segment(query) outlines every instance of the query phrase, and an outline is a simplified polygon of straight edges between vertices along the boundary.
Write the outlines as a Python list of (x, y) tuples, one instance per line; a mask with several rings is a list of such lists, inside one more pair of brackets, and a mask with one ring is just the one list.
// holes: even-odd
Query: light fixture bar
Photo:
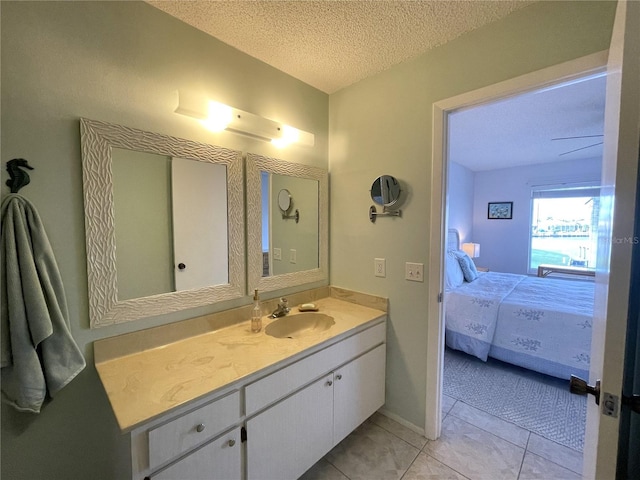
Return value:
[(315, 138), (313, 134), (292, 127), (239, 109), (215, 102), (210, 101), (201, 96), (179, 91), (178, 96), (178, 105), (174, 112), (200, 120), (206, 128), (215, 131), (225, 130), (257, 139), (270, 142), (279, 147), (292, 143), (296, 143), (308, 146), (314, 146)]

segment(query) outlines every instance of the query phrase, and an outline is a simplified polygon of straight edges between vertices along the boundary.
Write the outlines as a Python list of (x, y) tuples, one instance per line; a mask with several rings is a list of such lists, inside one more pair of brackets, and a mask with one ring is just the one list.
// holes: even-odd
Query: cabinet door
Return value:
[(240, 479), (242, 475), (240, 432), (240, 428), (237, 428), (196, 450), (179, 461), (156, 473), (149, 476), (150, 480), (223, 480)]
[(311, 384), (247, 421), (247, 479), (252, 480), (295, 480), (331, 449), (333, 433), (333, 376), (329, 375)]
[(334, 371), (334, 444), (338, 443), (385, 403), (385, 369), (386, 355), (385, 344), (383, 344)]

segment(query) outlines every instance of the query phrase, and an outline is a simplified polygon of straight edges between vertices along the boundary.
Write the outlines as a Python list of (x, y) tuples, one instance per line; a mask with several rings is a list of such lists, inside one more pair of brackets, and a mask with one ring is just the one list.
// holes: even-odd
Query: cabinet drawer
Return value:
[(240, 417), (240, 393), (236, 391), (225, 396), (149, 431), (149, 467), (152, 469), (174, 458), (220, 433), (238, 421)]
[(385, 342), (386, 334), (386, 321), (372, 327), (298, 361), (293, 364), (282, 369), (247, 386), (245, 390), (246, 414), (251, 415), (264, 407), (293, 392), (318, 377), (328, 372), (334, 367), (343, 363), (380, 344)]
[(147, 477), (152, 480), (174, 480), (178, 479), (221, 480), (240, 479), (242, 470), (241, 457), (240, 428), (237, 428), (196, 450), (192, 453), (158, 472)]

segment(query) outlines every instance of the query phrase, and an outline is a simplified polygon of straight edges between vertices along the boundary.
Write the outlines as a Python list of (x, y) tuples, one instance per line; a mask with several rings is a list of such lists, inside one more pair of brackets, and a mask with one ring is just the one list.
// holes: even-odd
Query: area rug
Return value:
[(578, 451), (583, 451), (586, 416), (586, 397), (575, 395), (569, 392), (568, 381), (540, 374), (492, 359), (485, 363), (476, 358), (461, 352), (446, 349), (444, 357), (444, 373), (443, 392), (447, 395), (483, 411), (524, 428), (550, 440)]

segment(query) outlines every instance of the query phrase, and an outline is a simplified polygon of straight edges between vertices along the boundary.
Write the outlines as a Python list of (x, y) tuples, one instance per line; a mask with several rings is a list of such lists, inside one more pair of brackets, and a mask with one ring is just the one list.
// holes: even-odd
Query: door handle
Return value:
[(571, 375), (570, 382), (570, 392), (574, 394), (582, 395), (586, 395), (591, 394), (595, 396), (595, 401), (598, 406), (600, 403), (600, 383), (601, 383), (599, 379), (596, 381), (595, 386), (590, 385), (583, 379), (573, 375)]

